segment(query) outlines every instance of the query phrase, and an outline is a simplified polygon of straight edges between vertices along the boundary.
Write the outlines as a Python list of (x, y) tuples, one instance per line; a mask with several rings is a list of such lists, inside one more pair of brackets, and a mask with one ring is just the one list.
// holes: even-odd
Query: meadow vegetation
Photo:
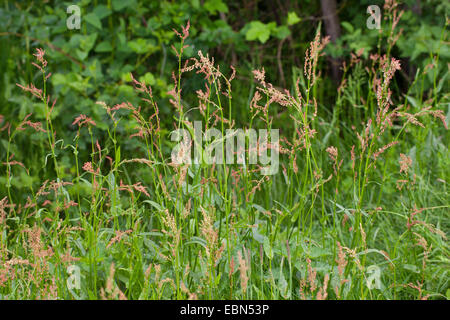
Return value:
[[(0, 115), (0, 165), (0, 299), (450, 299), (448, 234), (450, 219), (448, 184), (450, 180), (448, 55), (433, 54), (431, 63), (417, 70), (406, 89), (400, 87), (403, 63), (391, 52), (402, 35), (398, 28), (401, 11), (394, 5), (386, 7), (386, 31), (377, 33), (377, 47), (369, 52), (360, 48), (343, 59), (342, 78), (331, 95), (332, 84), (325, 82), (326, 49), (330, 44), (319, 22), (305, 50), (302, 66), (293, 70), (287, 89), (261, 65), (242, 75), (237, 66), (225, 66), (200, 49), (192, 52), (191, 31), (196, 22), (188, 21), (173, 31), (172, 51), (175, 69), (165, 81), (168, 90), (162, 90), (155, 79), (128, 71), (120, 86), (133, 86), (137, 99), (123, 99), (123, 95), (103, 95), (104, 85), (98, 82), (97, 95), (90, 95), (93, 83), (68, 83), (52, 66), (52, 47), (36, 45), (30, 63), (33, 76), (29, 79), (8, 76), (25, 98), (17, 100), (35, 107), (18, 119), (13, 111)], [(261, 165), (249, 163), (248, 141), (243, 163), (174, 163), (171, 154), (176, 143), (171, 140), (171, 132), (181, 128), (194, 133), (194, 121), (202, 121), (203, 131), (214, 127), (224, 136), (227, 129), (267, 129), (269, 134), (279, 128), (279, 143), (268, 145), (268, 153), (279, 152), (279, 170), (274, 175), (263, 174)], [(90, 100), (87, 108), (66, 108), (64, 102), (74, 95), (83, 95), (76, 86), (85, 86), (83, 100)], [(448, 51), (448, 18), (441, 28), (440, 49)], [(74, 265), (80, 273), (80, 288), (69, 286)], [(71, 117), (70, 123), (61, 126), (61, 117)], [(210, 142), (196, 147), (204, 154)]]

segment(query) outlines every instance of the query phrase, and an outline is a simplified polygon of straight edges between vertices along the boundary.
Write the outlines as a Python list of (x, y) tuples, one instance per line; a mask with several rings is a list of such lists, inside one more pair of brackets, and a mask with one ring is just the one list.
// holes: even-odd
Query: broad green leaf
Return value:
[(95, 31), (94, 33), (89, 34), (91, 35), (82, 36), (79, 41), (79, 46), (82, 51), (86, 51), (88, 53), (94, 46), (98, 35)]
[(274, 36), (279, 39), (284, 39), (290, 35), (291, 33), (288, 27), (286, 26), (279, 26), (281, 27), (277, 27), (274, 32)]
[(92, 25), (98, 29), (101, 29), (102, 27), (101, 22), (97, 15), (94, 13), (89, 13), (83, 17), (85, 21)]
[(112, 14), (112, 10), (107, 7), (108, 6), (103, 5), (99, 5), (95, 7), (93, 11), (94, 13), (100, 20)]
[(108, 41), (103, 41), (97, 45), (95, 49), (96, 52), (110, 52), (112, 51), (112, 47)]
[(347, 32), (352, 33), (354, 32), (354, 28), (353, 27), (349, 22), (344, 21), (342, 22), (341, 23), (342, 26)]
[(193, 244), (198, 244), (205, 248), (207, 248), (207, 243), (205, 239), (195, 236), (190, 239), (190, 240), (185, 243), (186, 245)]
[(148, 71), (145, 75), (139, 78), (139, 81), (143, 82), (147, 85), (153, 86), (156, 82), (155, 78), (153, 74), (149, 72)]
[(265, 253), (269, 259), (270, 260), (274, 259), (273, 258), (273, 250), (271, 245), (270, 242), (269, 238), (265, 237), (264, 240), (263, 244), (263, 248)]
[(420, 269), (417, 266), (409, 264), (403, 264), (403, 268), (407, 270), (411, 271), (415, 273), (420, 273)]
[(159, 211), (163, 211), (163, 208), (157, 203), (153, 201), (149, 200), (145, 200), (144, 202), (143, 200), (143, 203), (147, 203), (151, 205)]
[(258, 40), (262, 43), (264, 43), (269, 39), (271, 32), (271, 27), (274, 25), (269, 24), (265, 24), (259, 21), (252, 21), (250, 24), (250, 28), (247, 30), (246, 35), (246, 40), (251, 41)]
[(252, 208), (253, 207), (258, 211), (264, 214), (265, 214), (269, 211), (265, 209), (264, 208), (257, 204), (252, 204)]
[(296, 13), (297, 12), (290, 12), (288, 13), (287, 24), (290, 26), (299, 23), (301, 20)]
[(133, 0), (112, 0), (112, 6), (115, 12), (116, 11), (120, 11), (127, 7), (132, 7), (132, 6), (134, 2)]
[(88, 55), (88, 52), (79, 50), (80, 49), (76, 49), (76, 53), (79, 59), (83, 61), (84, 60), (85, 60)]
[(221, 12), (226, 13), (228, 12), (228, 8), (224, 2), (221, 1), (223, 0), (209, 0), (204, 3), (204, 8), (211, 14), (216, 14), (216, 12)]
[(142, 38), (138, 38), (136, 39), (128, 42), (128, 47), (138, 54), (150, 54), (159, 50), (159, 49), (156, 45), (155, 41)]
[(262, 244), (264, 243), (265, 237), (259, 233), (258, 228), (259, 225), (256, 227), (251, 228), (252, 230), (253, 239), (259, 243)]

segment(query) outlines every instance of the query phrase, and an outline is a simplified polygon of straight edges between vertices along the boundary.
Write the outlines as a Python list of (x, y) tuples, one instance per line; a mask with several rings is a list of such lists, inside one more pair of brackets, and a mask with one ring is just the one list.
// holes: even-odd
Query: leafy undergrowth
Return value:
[[(307, 50), (304, 69), (290, 90), (278, 89), (267, 80), (263, 69), (253, 71), (256, 87), (250, 94), (248, 106), (241, 106), (233, 101), (233, 87), (240, 87), (234, 73), (225, 76), (208, 56), (198, 51), (198, 58), (182, 59), (189, 28), (188, 24), (178, 34), (181, 44), (174, 49), (179, 62), (179, 71), (173, 75), (173, 89), (168, 93), (173, 108), (173, 128), (194, 132), (194, 121), (202, 121), (203, 130), (214, 128), (224, 136), (226, 129), (236, 128), (235, 108), (249, 108), (249, 118), (237, 121), (246, 124), (245, 129), (267, 129), (270, 137), (280, 128), (280, 140), (261, 151), (280, 156), (278, 171), (266, 176), (262, 165), (250, 164), (248, 142), (243, 164), (174, 163), (171, 156), (174, 145), (168, 128), (162, 127), (157, 101), (150, 87), (131, 76), (133, 85), (142, 96), (142, 107), (126, 102), (96, 102), (108, 127), (99, 127), (89, 114), (73, 115), (76, 134), (71, 142), (60, 138), (55, 130), (55, 117), (52, 113), (56, 100), (49, 96), (47, 82), (50, 76), (44, 50), (38, 48), (35, 54), (40, 84), (17, 84), (41, 102), (45, 111), (44, 123), (35, 122), (30, 114), (19, 124), (2, 123), (4, 185), (0, 205), (0, 299), (391, 299), (440, 299), (448, 297), (448, 254), (449, 200), (447, 184), (450, 179), (447, 125), (449, 98), (446, 88), (449, 73), (438, 75), (433, 67), (419, 71), (408, 92), (402, 95), (392, 88), (401, 63), (389, 55), (370, 54), (366, 60), (360, 50), (346, 65), (336, 101), (331, 108), (316, 99), (320, 85), (319, 58), (329, 39), (320, 39), (320, 29)], [(183, 76), (198, 72), (204, 79), (204, 86), (197, 90), (198, 105), (188, 106), (183, 99)], [(30, 167), (28, 159), (16, 159), (16, 139), (42, 137), (41, 150), (29, 149)], [(435, 84), (429, 92), (420, 92), (420, 82), (431, 75)], [(42, 180), (30, 182), (26, 195), (20, 183), (37, 174)], [(206, 154), (214, 142), (201, 144), (192, 140), (202, 155)], [(181, 144), (176, 151), (183, 158), (191, 146)], [(139, 147), (129, 148), (129, 141), (134, 141)], [(389, 49), (396, 40), (392, 32)], [(225, 141), (218, 140), (223, 151)]]

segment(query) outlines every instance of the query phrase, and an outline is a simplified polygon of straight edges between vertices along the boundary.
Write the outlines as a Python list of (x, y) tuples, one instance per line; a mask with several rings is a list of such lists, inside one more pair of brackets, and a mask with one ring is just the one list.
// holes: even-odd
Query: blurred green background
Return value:
[[(236, 66), (239, 85), (233, 88), (233, 117), (238, 122), (248, 118), (248, 104), (255, 90), (251, 71), (264, 65), (268, 81), (291, 90), (297, 76), (302, 77), (304, 53), (320, 25), (323, 34), (328, 34), (323, 22), (324, 1), (292, 0), (243, 0), (235, 1), (213, 0), (165, 1), (124, 0), (42, 1), (5, 1), (0, 2), (0, 115), (4, 115), (4, 122), (16, 124), (31, 112), (36, 121), (44, 120), (44, 106), (30, 95), (24, 94), (15, 84), (42, 83), (40, 76), (31, 64), (34, 60), (33, 54), (36, 48), (44, 48), (49, 63), (48, 71), (52, 73), (48, 92), (58, 99), (52, 115), (59, 138), (71, 143), (76, 134), (76, 127), (71, 125), (76, 115), (85, 114), (96, 120), (95, 137), (100, 141), (107, 135), (108, 115), (95, 101), (104, 101), (110, 106), (128, 101), (135, 105), (143, 104), (130, 82), (130, 71), (139, 80), (151, 85), (160, 110), (164, 128), (170, 132), (174, 118), (174, 111), (166, 94), (173, 86), (170, 74), (178, 68), (178, 61), (171, 48), (179, 43), (173, 31), (190, 21), (191, 27), (184, 59), (196, 56), (199, 49), (215, 58), (224, 74), (231, 74), (230, 65)], [(412, 0), (401, 2), (400, 9), (406, 10), (397, 28), (403, 32), (391, 54), (401, 59), (403, 68), (397, 77), (395, 90), (400, 94), (410, 86), (416, 71), (430, 64), (432, 57), (439, 53), (441, 61), (448, 61), (450, 54), (448, 46), (439, 46), (450, 5), (448, 1), (423, 1)], [(340, 29), (337, 40), (326, 48), (328, 59), (322, 59), (320, 68), (324, 79), (318, 87), (322, 114), (332, 109), (339, 83), (333, 80), (330, 58), (339, 61), (349, 60), (351, 53), (363, 48), (365, 57), (376, 50), (383, 51), (382, 47), (377, 49), (379, 39), (389, 34), (389, 28), (381, 22), (382, 30), (369, 30), (366, 26), (368, 5), (376, 4), (383, 8), (383, 1), (336, 1), (336, 13)], [(29, 167), (40, 161), (46, 136), (36, 133), (16, 137), (12, 152)], [(184, 106), (191, 107), (196, 106), (195, 91), (203, 87), (201, 76), (191, 73), (183, 81)], [(68, 30), (66, 22), (70, 15), (66, 10), (73, 3), (81, 8), (81, 29)], [(18, 188), (27, 187), (42, 180), (36, 172), (29, 176), (25, 173), (13, 181)], [(74, 170), (69, 154), (61, 154), (61, 164), (66, 163), (67, 174)], [(137, 143), (135, 138), (123, 146), (123, 154), (134, 152)], [(5, 161), (4, 156), (8, 138), (3, 134), (0, 139), (1, 160)], [(429, 77), (419, 88), (424, 92), (433, 85), (433, 73), (429, 73)], [(80, 153), (89, 148), (89, 135), (80, 138)], [(135, 125), (131, 118), (120, 127), (124, 134)], [(447, 63), (439, 63), (438, 76), (448, 71)], [(0, 181), (2, 188), (7, 181)]]

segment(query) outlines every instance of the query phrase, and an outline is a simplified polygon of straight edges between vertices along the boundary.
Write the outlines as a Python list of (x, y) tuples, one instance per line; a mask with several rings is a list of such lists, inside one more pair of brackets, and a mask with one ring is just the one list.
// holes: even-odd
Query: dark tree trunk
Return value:
[[(336, 0), (321, 0), (321, 6), (323, 18), (325, 25), (325, 30), (327, 35), (330, 36), (331, 43), (335, 43), (338, 38), (340, 37), (341, 33), (339, 17), (338, 18)], [(341, 78), (341, 59), (337, 58), (333, 58), (329, 57), (329, 61), (331, 66), (333, 80), (335, 83), (339, 83)]]

